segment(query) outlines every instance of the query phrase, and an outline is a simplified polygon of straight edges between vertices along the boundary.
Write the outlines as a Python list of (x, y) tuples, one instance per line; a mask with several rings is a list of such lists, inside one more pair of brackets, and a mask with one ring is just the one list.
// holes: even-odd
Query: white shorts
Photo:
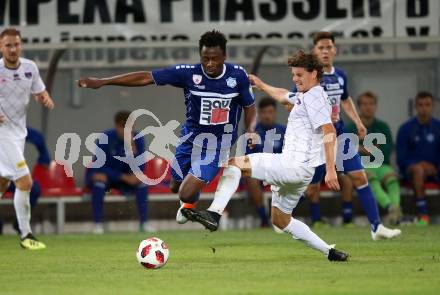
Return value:
[(291, 156), (284, 154), (256, 153), (248, 155), (250, 161), (252, 173), (251, 177), (267, 182), (265, 183), (271, 184), (272, 196), (272, 206), (276, 207), (286, 214), (291, 214), (313, 177), (316, 168), (299, 164), (294, 162)]
[(0, 177), (2, 177), (14, 181), (26, 175), (31, 174), (25, 160), (24, 155), (25, 140), (7, 139), (0, 139)]

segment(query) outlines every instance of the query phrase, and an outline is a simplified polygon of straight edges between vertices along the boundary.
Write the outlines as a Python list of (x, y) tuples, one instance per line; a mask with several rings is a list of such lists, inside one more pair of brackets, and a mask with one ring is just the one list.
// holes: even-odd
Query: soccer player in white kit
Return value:
[(9, 187), (9, 181), (14, 181), (16, 188), (14, 196), (14, 205), (21, 234), (20, 245), (25, 249), (35, 250), (44, 249), (45, 245), (33, 236), (30, 226), (30, 210), (29, 195), (32, 185), (32, 178), (24, 157), (25, 138), (27, 134), (26, 125), (26, 116), (30, 93), (40, 103), (48, 109), (53, 109), (54, 104), (45, 88), (36, 65), (33, 61), (21, 57), (22, 45), (20, 32), (13, 28), (7, 28), (0, 33), (0, 45), (2, 56), (0, 60), (0, 198)]
[(214, 200), (207, 210), (182, 209), (182, 214), (189, 219), (200, 223), (212, 231), (217, 230), (220, 217), (230, 199), (237, 189), (241, 177), (246, 176), (258, 179), (271, 184), (272, 196), (272, 221), (275, 226), (311, 247), (320, 251), (327, 256), (330, 261), (344, 261), (348, 260), (348, 254), (335, 249), (321, 239), (304, 223), (291, 217), (291, 213), (298, 203), (313, 176), (316, 167), (325, 163), (328, 170), (324, 180), (330, 189), (339, 190), (339, 185), (336, 172), (335, 160), (336, 133), (331, 120), (331, 107), (326, 93), (320, 85), (320, 79), (323, 74), (323, 67), (315, 55), (307, 53), (301, 50), (288, 60), (298, 92), (294, 94), (285, 89), (272, 87), (253, 75), (248, 76), (254, 86), (268, 94), (282, 104), (290, 104), (294, 105), (288, 119), (283, 150), (281, 154), (257, 153), (241, 157), (231, 158), (224, 171), (216, 191)]

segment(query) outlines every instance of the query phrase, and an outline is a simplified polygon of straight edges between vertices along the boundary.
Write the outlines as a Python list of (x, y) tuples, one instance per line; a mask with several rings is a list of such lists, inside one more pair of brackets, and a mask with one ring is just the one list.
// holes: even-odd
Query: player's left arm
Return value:
[(349, 95), (348, 98), (344, 100), (341, 100), (341, 105), (344, 110), (349, 117), (354, 123), (356, 126), (358, 133), (359, 138), (362, 139), (366, 136), (367, 132), (366, 128), (362, 122), (357, 112), (356, 108), (352, 99)]
[(332, 123), (328, 123), (321, 126), (321, 130), (323, 131), (323, 140), (325, 156), (326, 164), (326, 169), (325, 182), (328, 187), (333, 190), (339, 191), (340, 189), (339, 183), (337, 175), (335, 165), (336, 167), (335, 157), (336, 159), (336, 131)]
[(43, 105), (45, 107), (49, 109), (53, 109), (55, 105), (52, 99), (49, 94), (45, 89), (44, 91), (40, 93), (34, 94), (33, 95), (36, 101)]

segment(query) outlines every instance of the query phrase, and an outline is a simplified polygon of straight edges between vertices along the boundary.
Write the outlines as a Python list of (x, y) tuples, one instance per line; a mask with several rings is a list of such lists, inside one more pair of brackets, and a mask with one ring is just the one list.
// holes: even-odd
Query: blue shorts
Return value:
[(211, 150), (195, 147), (193, 152), (193, 144), (190, 142), (185, 142), (177, 147), (175, 155), (175, 160), (172, 164), (171, 174), (173, 179), (181, 183), (188, 173), (205, 182), (208, 183), (213, 180), (221, 168), (221, 165), (227, 161), (229, 157), (229, 151), (223, 152), (215, 150)]

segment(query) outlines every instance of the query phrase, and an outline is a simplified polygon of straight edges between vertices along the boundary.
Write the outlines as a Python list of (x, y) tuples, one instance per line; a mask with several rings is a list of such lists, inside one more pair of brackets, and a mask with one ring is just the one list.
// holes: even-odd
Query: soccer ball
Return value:
[(155, 237), (151, 237), (142, 241), (141, 242), (136, 253), (136, 256), (139, 263), (146, 268), (151, 269), (155, 269), (163, 267), (166, 263), (169, 257), (169, 250), (167, 244), (162, 240)]

